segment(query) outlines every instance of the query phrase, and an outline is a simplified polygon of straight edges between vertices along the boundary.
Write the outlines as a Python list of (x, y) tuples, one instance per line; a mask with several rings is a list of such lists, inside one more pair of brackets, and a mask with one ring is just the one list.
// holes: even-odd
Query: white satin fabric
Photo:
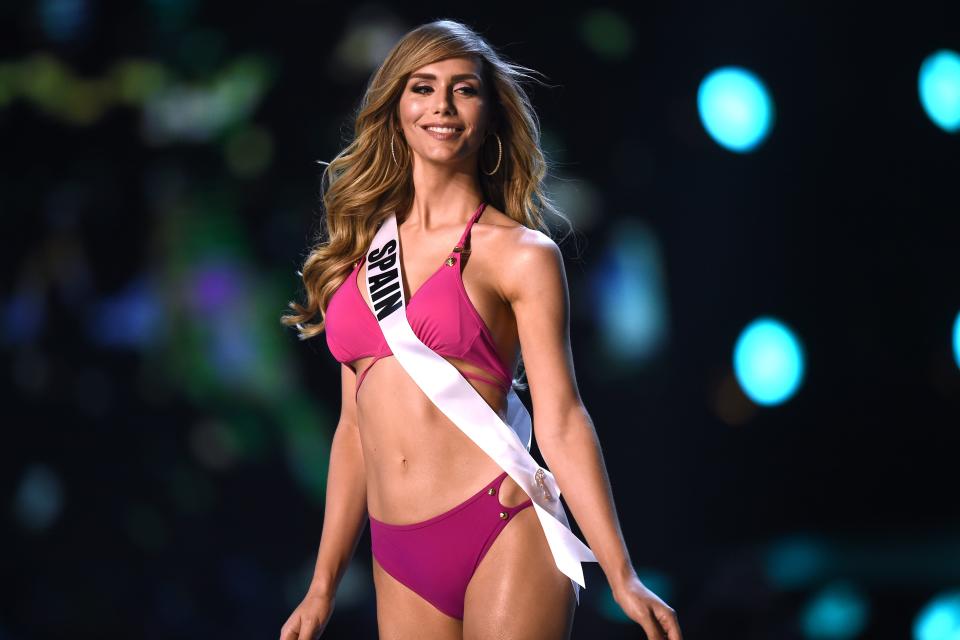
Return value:
[[(409, 324), (406, 315), (396, 216), (392, 214), (380, 226), (366, 255), (366, 287), (382, 332), (395, 358), (430, 400), (459, 428), (499, 465), (530, 496), (558, 569), (572, 580), (576, 600), (579, 605), (579, 588), (585, 586), (581, 562), (597, 562), (595, 554), (571, 532), (565, 509), (559, 499), (561, 492), (552, 473), (540, 467), (529, 451), (532, 433), (530, 415), (512, 388), (507, 396), (507, 422), (506, 424), (453, 365), (420, 341)], [(460, 268), (458, 253), (456, 263), (444, 267)]]

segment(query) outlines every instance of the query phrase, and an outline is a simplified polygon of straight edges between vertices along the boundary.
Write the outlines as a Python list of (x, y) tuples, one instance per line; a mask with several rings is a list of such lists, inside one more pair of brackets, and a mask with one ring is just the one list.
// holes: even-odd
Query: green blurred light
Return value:
[(192, 71), (191, 75), (214, 74), (226, 55), (226, 39), (223, 33), (212, 29), (192, 29), (178, 40), (177, 60), (178, 66)]
[(153, 95), (167, 86), (170, 82), (170, 75), (167, 69), (161, 64), (149, 60), (127, 59), (119, 62), (112, 68), (110, 72), (115, 88), (115, 94), (119, 102), (130, 105), (139, 105), (144, 103)]
[(608, 9), (594, 9), (585, 13), (580, 23), (580, 34), (586, 44), (602, 57), (610, 59), (623, 59), (629, 54), (633, 46), (633, 31), (631, 25), (618, 13)]
[(223, 72), (214, 87), (214, 92), (218, 100), (229, 106), (233, 121), (250, 117), (269, 87), (277, 73), (277, 63), (272, 57), (261, 55), (245, 55), (234, 60)]
[[(73, 124), (88, 125), (95, 123), (109, 108), (119, 104), (141, 106), (144, 110), (143, 136), (153, 143), (183, 140), (217, 141), (223, 132), (241, 126), (241, 133), (230, 141), (228, 164), (237, 175), (249, 176), (259, 175), (272, 161), (273, 144), (269, 133), (258, 128), (248, 131), (243, 129), (260, 103), (276, 74), (277, 62), (269, 55), (255, 54), (236, 57), (203, 86), (180, 81), (162, 64), (140, 59), (128, 59), (117, 62), (103, 77), (84, 78), (77, 75), (59, 59), (46, 52), (39, 52), (18, 61), (0, 64), (0, 108), (17, 97), (22, 97), (47, 114)], [(211, 65), (223, 56), (218, 32), (200, 32), (202, 36), (194, 44), (206, 53)]]
[(250, 126), (239, 130), (227, 139), (224, 149), (226, 163), (231, 172), (240, 177), (254, 177), (263, 173), (270, 165), (273, 155), (273, 140), (270, 132), (260, 127)]
[[(229, 425), (234, 448), (239, 458), (257, 461), (264, 461), (271, 437), (273, 416), (260, 415), (259, 411), (252, 411), (248, 404), (240, 403), (234, 403), (234, 405), (224, 409), (225, 418)], [(278, 407), (272, 406), (268, 408), (271, 412), (279, 411)]]
[(22, 93), (45, 110), (52, 113), (57, 113), (64, 97), (65, 87), (68, 76), (68, 71), (62, 63), (55, 57), (45, 53), (38, 53), (24, 60), (21, 64), (21, 71), (20, 76)]
[(182, 27), (188, 24), (194, 17), (198, 10), (198, 0), (147, 0), (146, 5), (153, 13), (152, 17), (156, 22), (158, 28), (165, 28)]
[(6, 63), (0, 62), (0, 107), (6, 106), (10, 102), (18, 95), (20, 89), (18, 68), (15, 63)]
[(332, 441), (328, 432), (322, 425), (310, 424), (297, 429), (287, 431), (287, 460), (293, 475), (314, 503), (318, 505), (322, 504), (325, 497), (325, 486), (329, 461), (329, 454)]
[(107, 82), (99, 80), (90, 80), (70, 79), (66, 84), (60, 114), (65, 120), (74, 124), (86, 126), (95, 123), (101, 117), (108, 105), (112, 100), (112, 86)]

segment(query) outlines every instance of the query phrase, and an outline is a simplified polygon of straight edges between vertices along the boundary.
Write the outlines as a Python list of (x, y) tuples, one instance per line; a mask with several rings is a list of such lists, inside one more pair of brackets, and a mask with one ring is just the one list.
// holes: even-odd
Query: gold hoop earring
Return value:
[(395, 163), (395, 165), (399, 167), (399, 164), (396, 158), (394, 150), (394, 136), (395, 135), (391, 134), (390, 146), (391, 150), (391, 154)]
[(502, 157), (502, 144), (499, 135), (495, 132), (493, 135), (496, 137), (498, 145), (498, 157), (497, 162), (495, 167), (492, 172), (487, 172), (481, 168), (484, 174), (490, 176), (496, 173), (501, 163)]

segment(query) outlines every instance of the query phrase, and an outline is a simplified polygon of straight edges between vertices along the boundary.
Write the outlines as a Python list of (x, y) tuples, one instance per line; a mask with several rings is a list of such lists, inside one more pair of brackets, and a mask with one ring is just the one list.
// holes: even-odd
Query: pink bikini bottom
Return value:
[(508, 474), (504, 471), (475, 494), (450, 510), (421, 522), (403, 525), (389, 524), (370, 517), (372, 554), (385, 571), (447, 615), (463, 620), (465, 592), (474, 572), (496, 538), (507, 524), (517, 513), (533, 504), (529, 499), (511, 508), (500, 504), (498, 493), (502, 481)]

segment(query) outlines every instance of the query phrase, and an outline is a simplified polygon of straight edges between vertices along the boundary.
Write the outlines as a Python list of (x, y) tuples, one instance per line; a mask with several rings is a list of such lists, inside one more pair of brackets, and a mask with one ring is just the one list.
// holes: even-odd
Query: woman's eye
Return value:
[[(420, 85), (413, 87), (412, 92), (423, 94), (422, 90), (428, 90), (432, 91), (432, 87), (425, 85)], [(458, 90), (465, 90), (467, 95), (474, 95), (478, 93), (473, 87), (469, 86), (458, 87), (457, 91)]]

